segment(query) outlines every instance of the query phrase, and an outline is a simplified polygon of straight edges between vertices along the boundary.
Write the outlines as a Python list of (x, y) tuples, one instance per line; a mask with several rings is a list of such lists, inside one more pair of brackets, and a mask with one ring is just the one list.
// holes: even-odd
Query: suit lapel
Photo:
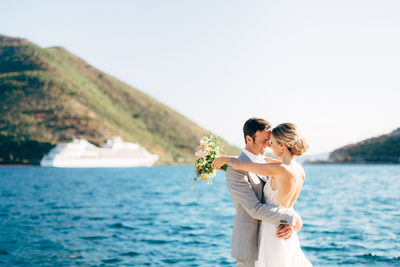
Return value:
[[(253, 181), (252, 182), (255, 184), (263, 183), (263, 180), (256, 174), (249, 172), (248, 173), (249, 178)], [(248, 156), (243, 152), (242, 152), (238, 159), (245, 162), (252, 162)]]
[[(251, 185), (257, 196), (262, 203), (266, 202), (265, 201), (264, 197), (263, 190), (265, 183), (259, 176), (253, 173), (248, 172), (248, 178)], [(252, 162), (248, 156), (243, 152), (242, 152), (238, 159), (245, 162)]]

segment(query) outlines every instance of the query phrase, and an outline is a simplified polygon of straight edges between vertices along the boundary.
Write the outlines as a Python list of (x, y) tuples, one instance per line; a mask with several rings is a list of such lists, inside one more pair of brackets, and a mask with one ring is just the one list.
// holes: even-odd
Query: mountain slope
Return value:
[[(160, 154), (160, 163), (189, 163), (200, 138), (206, 131), (177, 112), (140, 91), (91, 66), (61, 47), (42, 48), (24, 39), (12, 38), (0, 35), (0, 144), (2, 148), (0, 155), (0, 163), (38, 163), (43, 155), (55, 144), (69, 141), (75, 138), (84, 138), (97, 145), (101, 145), (112, 136), (118, 135), (129, 141), (138, 143), (153, 153)], [(238, 149), (222, 141), (227, 153), (238, 154)]]
[(399, 128), (391, 133), (369, 139), (337, 149), (332, 152), (329, 157), (329, 162), (340, 163), (400, 163), (400, 128)]

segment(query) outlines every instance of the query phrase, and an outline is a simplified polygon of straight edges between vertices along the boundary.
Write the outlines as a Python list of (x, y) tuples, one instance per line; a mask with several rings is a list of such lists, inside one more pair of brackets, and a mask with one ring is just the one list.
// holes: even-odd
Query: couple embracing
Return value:
[[(308, 149), (308, 144), (294, 124), (288, 123), (281, 124), (271, 130), (271, 123), (259, 118), (250, 118), (244, 125), (243, 130), (246, 146), (238, 158), (225, 156), (215, 159), (212, 164), (213, 168), (218, 169), (225, 164), (229, 165), (226, 174), (226, 183), (231, 195), (237, 213), (234, 220), (232, 236), (232, 256), (238, 261), (236, 266), (255, 267), (305, 267), (312, 266), (303, 253), (301, 249), (298, 237), (296, 232), (302, 227), (302, 222), (300, 217), (292, 207), (299, 196), (305, 177), (305, 173), (302, 166), (294, 160)], [(267, 146), (271, 148), (273, 152), (280, 160), (264, 157)]]

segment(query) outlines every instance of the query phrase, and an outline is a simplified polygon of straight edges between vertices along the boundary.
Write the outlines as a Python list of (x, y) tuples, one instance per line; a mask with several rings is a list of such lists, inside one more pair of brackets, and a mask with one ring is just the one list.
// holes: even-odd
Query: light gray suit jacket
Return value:
[[(297, 215), (293, 211), (263, 202), (263, 193), (264, 181), (255, 174), (241, 171), (228, 167), (226, 174), (226, 183), (231, 195), (236, 212), (234, 220), (232, 235), (232, 248), (231, 255), (238, 260), (257, 260), (258, 256), (258, 247), (259, 243), (258, 236), (260, 220), (266, 221), (275, 224), (290, 224), (294, 225)], [(252, 162), (244, 152), (237, 158), (242, 161)]]

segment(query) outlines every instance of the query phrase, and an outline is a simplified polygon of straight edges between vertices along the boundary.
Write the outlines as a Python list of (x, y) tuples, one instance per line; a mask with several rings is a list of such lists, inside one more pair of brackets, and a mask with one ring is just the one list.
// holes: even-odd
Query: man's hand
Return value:
[[(279, 225), (276, 232), (276, 236), (279, 238), (284, 238), (282, 239), (288, 240), (290, 238), (294, 231), (294, 227), (291, 225), (290, 225), (283, 224)], [(297, 225), (297, 222), (296, 223)]]
[(301, 229), (303, 225), (302, 221), (300, 217), (298, 217), (296, 221), (296, 223), (294, 227), (294, 229), (296, 232), (300, 230)]
[(302, 227), (303, 224), (301, 219), (299, 216), (296, 221), (296, 222), (295, 226), (282, 224), (277, 228), (276, 234), (278, 238), (282, 238), (286, 240), (290, 238), (294, 231), (299, 231)]

